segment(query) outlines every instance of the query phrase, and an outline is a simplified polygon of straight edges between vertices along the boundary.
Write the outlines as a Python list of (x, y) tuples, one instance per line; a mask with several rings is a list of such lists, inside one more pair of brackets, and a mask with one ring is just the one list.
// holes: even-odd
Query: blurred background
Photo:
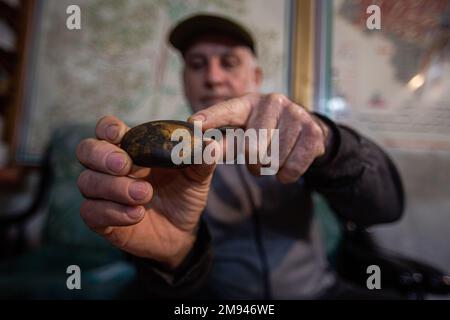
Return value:
[[(166, 43), (166, 34), (171, 25), (184, 17), (197, 12), (213, 12), (232, 17), (248, 27), (257, 38), (260, 63), (265, 75), (263, 91), (284, 93), (308, 108), (325, 114), (335, 120), (353, 127), (382, 145), (401, 170), (407, 198), (406, 211), (401, 221), (368, 230), (382, 248), (433, 266), (445, 275), (450, 273), (450, 145), (450, 0), (444, 0), (372, 0), (227, 0), (73, 0), (0, 0), (0, 256), (0, 298), (113, 298), (127, 296), (126, 289), (136, 272), (127, 258), (85, 227), (79, 216), (81, 197), (76, 186), (76, 180), (81, 168), (75, 157), (75, 147), (81, 139), (92, 136), (95, 123), (103, 115), (114, 114), (132, 125), (158, 119), (186, 119), (190, 112), (182, 93), (180, 78), (181, 63), (179, 57)], [(329, 215), (324, 214), (324, 235), (330, 252), (336, 249), (340, 229)], [(68, 290), (66, 267), (78, 264), (83, 272), (82, 290)], [(367, 8), (374, 3), (381, 9), (381, 29), (369, 30)], [(69, 29), (66, 23), (71, 14), (66, 11), (71, 4), (80, 7), (81, 29)], [(429, 298), (449, 298), (430, 292)]]

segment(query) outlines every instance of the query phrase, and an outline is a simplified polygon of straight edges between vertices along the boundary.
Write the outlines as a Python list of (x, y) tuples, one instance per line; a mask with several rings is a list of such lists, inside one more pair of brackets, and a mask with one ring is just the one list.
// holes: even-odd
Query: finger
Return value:
[(105, 141), (93, 139), (87, 139), (82, 141), (81, 141), (77, 147), (77, 157), (82, 164), (93, 170), (114, 175), (125, 176), (130, 172), (132, 165), (132, 161), (125, 151), (114, 145)]
[(286, 162), (288, 157), (293, 150), (299, 138), (302, 129), (302, 125), (305, 121), (307, 114), (305, 110), (296, 104), (292, 103), (286, 108), (282, 112), (279, 122), (278, 126), (280, 130), (279, 139), (279, 143), (280, 147), (279, 152), (279, 162), (280, 168), (284, 166)]
[[(217, 141), (213, 140), (209, 140), (204, 150), (203, 164), (195, 165), (182, 169), (188, 178), (190, 180), (197, 183), (209, 183), (212, 177), (214, 171), (219, 160), (222, 156), (223, 152), (222, 147)], [(212, 151), (210, 155), (206, 155), (204, 154), (209, 153), (208, 149)]]
[(233, 129), (229, 129), (230, 131), (230, 137), (227, 138), (227, 134), (225, 134), (221, 140), (217, 141), (218, 142), (221, 149), (222, 159), (221, 157), (222, 162), (217, 162), (219, 163), (226, 164), (235, 163), (239, 151), (237, 143), (234, 143), (235, 138), (234, 137), (234, 132), (232, 136), (231, 133), (235, 131)]
[(191, 166), (189, 167), (181, 170), (185, 170), (185, 173), (188, 178), (192, 181), (201, 184), (207, 184), (211, 181), (213, 173), (216, 167), (216, 164), (203, 164), (199, 165)]
[(279, 94), (271, 94), (264, 96), (260, 99), (259, 103), (252, 113), (248, 121), (247, 128), (254, 128), (258, 129), (263, 128), (272, 129), (276, 128), (281, 114), (286, 107), (292, 104), (290, 100), (283, 95)]
[(119, 144), (125, 134), (130, 128), (121, 120), (114, 116), (105, 116), (99, 120), (97, 124), (95, 129), (96, 135), (99, 140), (104, 140), (114, 144)]
[(103, 235), (108, 227), (127, 226), (135, 225), (143, 219), (145, 211), (143, 206), (125, 206), (110, 201), (100, 200), (92, 200), (88, 199), (83, 202), (80, 209), (80, 215), (88, 227)]
[(187, 120), (191, 122), (198, 121), (202, 121), (202, 127), (204, 131), (211, 128), (217, 128), (225, 126), (245, 127), (253, 107), (257, 105), (260, 99), (260, 95), (256, 94), (249, 94), (242, 97), (229, 100), (222, 102), (208, 108), (202, 110), (196, 113)]
[(97, 172), (90, 170), (85, 170), (80, 175), (78, 179), (78, 186), (81, 192), (86, 198), (101, 199), (114, 201), (124, 205), (136, 205), (148, 203), (152, 199), (153, 191), (151, 186), (147, 181), (133, 179), (128, 177), (118, 177)]
[(303, 124), (302, 130), (293, 150), (288, 157), (284, 165), (277, 174), (279, 181), (283, 183), (292, 183), (297, 181), (306, 171), (313, 162), (317, 155), (323, 153), (322, 133), (321, 129), (311, 120)]
[(128, 175), (129, 177), (134, 178), (140, 179), (145, 178), (149, 176), (151, 171), (151, 168), (147, 168), (135, 165), (133, 165), (129, 174)]
[[(114, 144), (119, 144), (126, 133), (130, 128), (121, 120), (114, 116), (105, 116), (98, 121), (96, 128), (96, 135), (98, 139), (103, 140), (110, 142)], [(138, 178), (142, 178), (147, 177), (150, 173), (150, 168), (146, 168), (138, 166), (133, 165), (129, 174), (130, 177)]]
[[(257, 138), (257, 143), (253, 144), (246, 143), (246, 155), (249, 171), (256, 175), (259, 175), (261, 166), (265, 166), (269, 165), (270, 147), (275, 128), (276, 130), (279, 126), (279, 121), (280, 115), (283, 111), (286, 105), (291, 103), (285, 96), (278, 94), (271, 94), (263, 97), (260, 102), (251, 115), (247, 125), (247, 129), (255, 129), (255, 133)], [(272, 156), (278, 156), (278, 152), (277, 154)]]

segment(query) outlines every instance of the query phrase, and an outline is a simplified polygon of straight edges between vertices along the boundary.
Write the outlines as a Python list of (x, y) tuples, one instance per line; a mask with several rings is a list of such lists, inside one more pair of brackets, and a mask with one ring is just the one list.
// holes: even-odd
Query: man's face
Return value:
[(262, 74), (260, 69), (257, 65), (254, 55), (248, 47), (240, 45), (230, 38), (226, 37), (215, 37), (205, 36), (200, 38), (185, 52), (184, 59), (185, 64), (183, 74), (184, 88), (185, 94), (191, 106), (195, 112), (222, 101), (249, 93), (258, 91), (262, 80)]

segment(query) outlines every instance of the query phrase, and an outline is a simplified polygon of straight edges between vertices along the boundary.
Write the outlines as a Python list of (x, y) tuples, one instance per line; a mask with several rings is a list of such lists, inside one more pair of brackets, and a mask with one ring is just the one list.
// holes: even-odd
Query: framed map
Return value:
[[(171, 25), (182, 18), (197, 12), (214, 12), (231, 17), (247, 26), (257, 37), (259, 58), (265, 77), (263, 91), (288, 93), (288, 41), (290, 25), (289, 7), (292, 1), (266, 0), (262, 6), (260, 0), (157, 0), (50, 0), (38, 2), (34, 32), (31, 68), (28, 73), (26, 95), (20, 122), (17, 126), (18, 143), (15, 153), (16, 162), (20, 164), (35, 164), (39, 162), (51, 132), (58, 127), (70, 123), (95, 123), (102, 115), (113, 114), (132, 124), (158, 119), (186, 119), (190, 111), (184, 100), (180, 83), (180, 58), (166, 43), (166, 33)], [(66, 10), (69, 5), (79, 5), (81, 13), (81, 30), (69, 30), (66, 26)]]
[[(450, 151), (450, 0), (401, 0), (397, 1), (385, 0), (336, 0), (334, 1), (322, 1), (323, 7), (319, 19), (324, 37), (321, 54), (323, 61), (320, 65), (320, 74), (325, 75), (322, 80), (317, 102), (320, 109), (336, 120), (349, 124), (376, 140), (384, 146), (397, 149)], [(374, 4), (379, 6), (381, 14), (381, 30), (369, 30), (365, 24), (369, 16), (365, 9)]]

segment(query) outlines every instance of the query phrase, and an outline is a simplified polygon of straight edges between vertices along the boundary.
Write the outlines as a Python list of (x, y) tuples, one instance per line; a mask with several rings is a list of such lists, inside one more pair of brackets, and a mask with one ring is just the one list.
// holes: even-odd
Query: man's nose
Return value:
[(205, 83), (207, 87), (213, 87), (219, 85), (221, 85), (224, 81), (226, 76), (226, 72), (223, 69), (218, 59), (213, 59), (209, 61), (208, 67), (206, 71)]

